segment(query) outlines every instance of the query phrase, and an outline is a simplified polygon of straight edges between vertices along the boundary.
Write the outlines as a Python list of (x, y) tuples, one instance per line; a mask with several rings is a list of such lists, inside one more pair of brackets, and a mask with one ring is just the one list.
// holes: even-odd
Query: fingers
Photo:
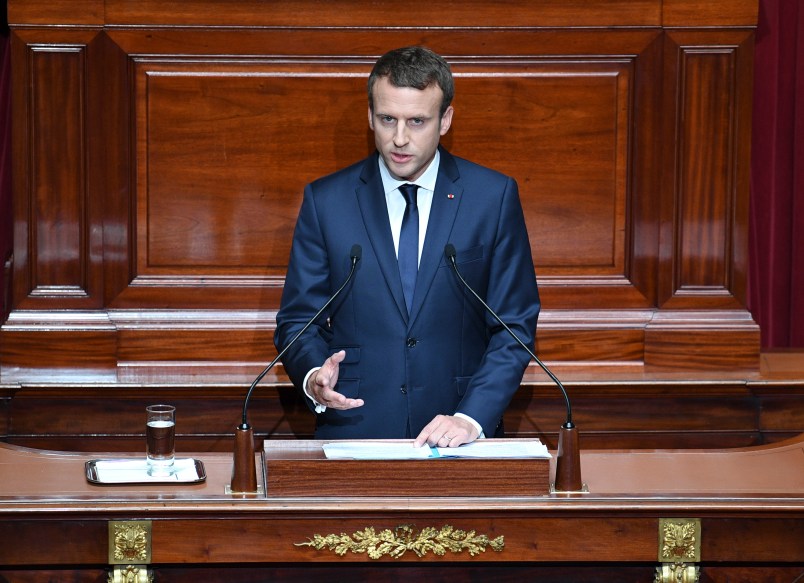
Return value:
[(328, 358), (317, 372), (312, 377), (308, 383), (308, 390), (315, 401), (329, 408), (344, 410), (362, 406), (364, 403), (362, 399), (351, 399), (334, 390), (335, 385), (337, 384), (339, 372), (339, 365), (345, 358), (345, 351), (341, 350)]
[(329, 362), (337, 366), (341, 362), (345, 359), (346, 354), (345, 350), (340, 350), (329, 357), (325, 363), (325, 367)]
[(322, 391), (321, 401), (318, 402), (330, 408), (341, 410), (346, 410), (362, 406), (365, 402), (361, 399), (357, 399), (347, 398), (342, 394), (330, 389)]
[(477, 437), (477, 430), (471, 423), (464, 419), (458, 417), (438, 415), (424, 428), (416, 438), (413, 443), (414, 447), (420, 447), (426, 443), (431, 446), (436, 447), (456, 447), (474, 441)]

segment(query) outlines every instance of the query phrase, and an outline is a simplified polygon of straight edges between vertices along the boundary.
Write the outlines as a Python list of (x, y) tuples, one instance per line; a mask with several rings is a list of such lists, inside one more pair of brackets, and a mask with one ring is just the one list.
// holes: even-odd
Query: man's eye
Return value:
[(390, 124), (394, 122), (395, 121), (393, 117), (389, 116), (381, 116), (380, 118), (382, 123), (386, 124)]
[(424, 124), (424, 120), (420, 118), (411, 118), (413, 119), (409, 120), (410, 125), (417, 126)]

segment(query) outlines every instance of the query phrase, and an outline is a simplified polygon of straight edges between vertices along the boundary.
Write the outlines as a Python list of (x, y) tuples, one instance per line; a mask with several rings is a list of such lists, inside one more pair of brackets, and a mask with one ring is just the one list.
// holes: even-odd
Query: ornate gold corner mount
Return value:
[(125, 566), (119, 565), (115, 565), (107, 580), (107, 583), (154, 583), (154, 574), (144, 565), (129, 565)]
[(378, 532), (371, 526), (350, 535), (345, 533), (324, 535), (316, 534), (306, 542), (294, 544), (297, 546), (308, 546), (318, 550), (326, 549), (334, 552), (339, 556), (344, 556), (347, 552), (364, 553), (371, 559), (379, 559), (386, 555), (395, 558), (401, 558), (408, 550), (413, 552), (421, 558), (431, 552), (436, 555), (442, 556), (449, 552), (456, 553), (467, 552), (471, 556), (475, 556), (486, 551), (487, 546), (498, 553), (504, 549), (504, 536), (499, 536), (493, 539), (475, 532), (456, 529), (448, 524), (439, 528), (429, 527), (416, 531), (412, 525), (401, 525), (393, 529), (385, 529)]
[(150, 520), (135, 520), (131, 521), (108, 521), (108, 564), (113, 565), (140, 565), (151, 564), (151, 544), (152, 524)]
[(697, 583), (700, 579), (700, 568), (696, 563), (700, 563), (701, 535), (701, 524), (700, 519), (677, 518), (679, 519), (660, 519), (658, 533), (659, 541), (658, 560), (661, 564), (656, 570), (655, 583)]

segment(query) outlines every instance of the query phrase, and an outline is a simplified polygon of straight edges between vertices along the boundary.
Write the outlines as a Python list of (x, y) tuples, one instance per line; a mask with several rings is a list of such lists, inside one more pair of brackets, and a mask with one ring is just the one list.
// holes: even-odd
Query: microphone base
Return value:
[(577, 427), (564, 425), (560, 428), (557, 457), (555, 483), (553, 491), (557, 493), (579, 493), (588, 492), (588, 488), (582, 483), (581, 472), (579, 437)]
[(258, 493), (258, 489), (256, 473), (255, 452), (253, 429), (246, 425), (235, 429), (235, 439), (233, 467), (230, 493)]

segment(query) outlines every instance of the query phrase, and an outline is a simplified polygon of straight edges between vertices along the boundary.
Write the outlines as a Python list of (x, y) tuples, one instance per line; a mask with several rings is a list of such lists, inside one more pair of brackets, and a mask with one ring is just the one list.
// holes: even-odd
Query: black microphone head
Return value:
[(456, 256), (456, 250), (454, 246), (450, 243), (449, 243), (445, 245), (445, 249), (444, 250), (445, 254), (448, 259), (454, 259)]
[(357, 261), (361, 260), (362, 254), (362, 247), (358, 244), (354, 244), (351, 249), (350, 256), (351, 259)]

